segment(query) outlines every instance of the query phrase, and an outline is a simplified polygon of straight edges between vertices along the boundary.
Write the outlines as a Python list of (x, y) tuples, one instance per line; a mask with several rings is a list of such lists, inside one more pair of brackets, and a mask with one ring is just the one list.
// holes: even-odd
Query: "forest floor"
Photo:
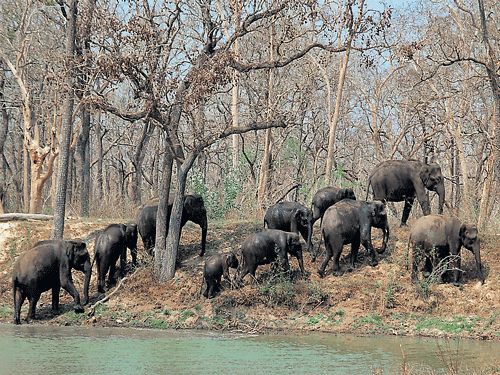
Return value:
[[(37, 307), (37, 319), (33, 324), (56, 325), (88, 325), (104, 327), (121, 327), (198, 329), (253, 333), (317, 331), (339, 333), (445, 337), (500, 341), (500, 235), (483, 236), (481, 252), (486, 282), (483, 286), (477, 277), (474, 257), (468, 250), (462, 249), (463, 284), (459, 287), (448, 284), (410, 283), (410, 272), (407, 268), (407, 228), (392, 227), (388, 250), (380, 257), (379, 265), (373, 268), (367, 264), (368, 256), (364, 249), (360, 249), (359, 261), (354, 270), (348, 271), (349, 245), (345, 247), (341, 259), (341, 268), (347, 272), (337, 278), (330, 273), (320, 279), (316, 271), (322, 256), (313, 264), (309, 253), (304, 253), (305, 278), (300, 275), (296, 258), (290, 258), (291, 275), (281, 275), (272, 271), (268, 265), (257, 268), (257, 282), (253, 287), (248, 274), (240, 289), (233, 289), (229, 283), (223, 282), (224, 290), (211, 300), (199, 295), (204, 261), (212, 253), (239, 250), (241, 243), (248, 234), (260, 229), (262, 225), (260, 221), (229, 221), (210, 223), (207, 242), (207, 255), (201, 259), (197, 254), (200, 248), (201, 230), (190, 223), (183, 230), (175, 278), (166, 284), (159, 284), (153, 274), (153, 264), (143, 250), (139, 249), (140, 267), (128, 269), (125, 279), (106, 293), (107, 300), (96, 291), (97, 274), (94, 268), (91, 284), (90, 302), (83, 314), (74, 314), (72, 298), (65, 291), (61, 291), (61, 310), (59, 316), (51, 313), (51, 292), (44, 293)], [(51, 222), (0, 222), (0, 323), (13, 323), (13, 311), (11, 283), (11, 269), (17, 256), (38, 241), (50, 237)], [(88, 250), (93, 258), (92, 234), (112, 221), (68, 219), (66, 223), (65, 238), (88, 238)], [(84, 278), (82, 272), (74, 271), (73, 277), (78, 290), (82, 291)], [(381, 247), (381, 231), (373, 230), (375, 247)], [(317, 247), (320, 238), (318, 221), (315, 226), (313, 238)], [(28, 306), (26, 301), (23, 306), (21, 318), (25, 318)]]

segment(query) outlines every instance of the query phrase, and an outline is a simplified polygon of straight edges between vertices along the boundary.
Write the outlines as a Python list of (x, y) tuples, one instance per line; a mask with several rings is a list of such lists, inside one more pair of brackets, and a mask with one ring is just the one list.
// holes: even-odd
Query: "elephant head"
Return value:
[(478, 231), (476, 226), (472, 224), (467, 224), (465, 223), (461, 225), (459, 232), (459, 239), (462, 246), (469, 250), (474, 254), (476, 262), (478, 275), (484, 285), (485, 279), (482, 272), (482, 268), (480, 252), (480, 241), (478, 235)]
[(67, 240), (66, 255), (68, 259), (70, 267), (82, 272), (85, 274), (84, 291), (84, 297), (82, 303), (84, 305), (88, 304), (89, 296), (89, 286), (91, 278), (92, 269), (92, 265), (90, 260), (90, 256), (86, 248), (85, 242), (78, 240)]
[(387, 216), (386, 205), (383, 201), (374, 201), (369, 203), (372, 226), (383, 230), (383, 234), (384, 232), (382, 247), (376, 251), (380, 254), (384, 253), (386, 249), (389, 236), (389, 228)]
[(311, 209), (305, 208), (298, 208), (294, 216), (297, 222), (297, 226), (300, 227), (305, 228), (307, 232), (305, 237), (306, 239), (308, 251), (311, 251), (312, 241), (313, 223), (314, 225), (313, 213)]
[(135, 249), (137, 245), (138, 233), (137, 224), (125, 224), (125, 239), (126, 245), (130, 250)]
[(354, 192), (352, 188), (348, 188), (344, 189), (344, 194), (345, 198), (343, 199), (349, 199), (356, 200), (356, 197)]
[(234, 252), (232, 252), (226, 256), (225, 261), (228, 268), (232, 268), (234, 269), (238, 268), (239, 264), (238, 258)]
[(204, 201), (201, 195), (194, 194), (192, 195), (186, 195), (184, 199), (184, 204), (182, 218), (181, 223), (181, 227), (184, 226), (187, 221), (191, 221), (197, 224), (201, 227), (202, 231), (202, 247), (199, 254), (200, 256), (204, 255), (206, 246), (207, 230), (208, 221), (207, 220), (207, 212), (204, 203)]
[(439, 204), (438, 213), (442, 215), (445, 198), (445, 194), (444, 179), (439, 165), (435, 163), (429, 164), (422, 164), (419, 175), (425, 187), (429, 190), (434, 191), (438, 194), (439, 198)]

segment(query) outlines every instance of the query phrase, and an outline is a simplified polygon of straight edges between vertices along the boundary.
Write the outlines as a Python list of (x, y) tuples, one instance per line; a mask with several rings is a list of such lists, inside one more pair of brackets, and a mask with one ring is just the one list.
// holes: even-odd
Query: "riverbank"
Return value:
[[(260, 266), (257, 271), (257, 283), (253, 288), (248, 275), (241, 289), (232, 289), (228, 283), (224, 283), (225, 289), (215, 298), (208, 300), (199, 295), (204, 259), (197, 256), (201, 238), (201, 229), (188, 224), (183, 230), (176, 277), (167, 284), (159, 284), (153, 276), (152, 263), (144, 252), (140, 251), (140, 267), (128, 270), (126, 278), (106, 294), (107, 300), (97, 293), (97, 275), (94, 267), (90, 291), (91, 299), (84, 314), (75, 314), (72, 308), (72, 298), (65, 292), (61, 292), (61, 313), (55, 317), (50, 312), (51, 292), (44, 293), (37, 307), (37, 319), (33, 324), (56, 325), (89, 325), (101, 327), (120, 327), (198, 329), (250, 333), (279, 332), (318, 332), (462, 338), (500, 341), (500, 282), (498, 245), (500, 238), (482, 235), (481, 252), (486, 282), (483, 286), (477, 278), (474, 256), (467, 250), (462, 248), (463, 283), (459, 288), (449, 284), (412, 284), (407, 266), (407, 228), (392, 227), (388, 250), (380, 257), (379, 266), (372, 268), (367, 263), (367, 254), (361, 249), (357, 266), (352, 272), (347, 271), (350, 246), (345, 246), (341, 260), (341, 268), (347, 272), (337, 278), (329, 273), (322, 279), (315, 273), (318, 263), (312, 264), (310, 254), (304, 254), (304, 264), (307, 274), (305, 278), (300, 275), (295, 257), (290, 259), (291, 275), (282, 275), (272, 272), (269, 266)], [(11, 282), (11, 268), (17, 256), (38, 241), (50, 237), (51, 222), (11, 222), (1, 224), (0, 237), (0, 323), (11, 323), (13, 318)], [(248, 234), (261, 228), (261, 221), (210, 223), (207, 244), (207, 254), (237, 250), (243, 240)], [(88, 238), (94, 231), (106, 227), (108, 220), (67, 220), (65, 234), (67, 238)], [(83, 274), (73, 271), (73, 277), (78, 290), (83, 290)], [(381, 242), (379, 230), (373, 230), (375, 247), (379, 247)], [(314, 233), (315, 245), (319, 243), (319, 226), (317, 222)], [(26, 315), (28, 305), (25, 301), (22, 313), (22, 320)], [(89, 241), (88, 248), (93, 258), (93, 241)]]

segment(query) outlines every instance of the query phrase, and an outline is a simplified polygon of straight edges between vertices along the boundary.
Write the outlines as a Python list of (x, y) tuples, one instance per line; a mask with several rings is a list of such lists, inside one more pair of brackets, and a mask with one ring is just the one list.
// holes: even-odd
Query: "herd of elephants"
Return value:
[[(377, 251), (380, 255), (386, 250), (389, 236), (386, 202), (405, 202), (401, 225), (406, 225), (415, 197), (419, 200), (424, 215), (413, 224), (409, 232), (408, 247), (412, 256), (412, 282), (418, 281), (418, 270), (423, 271), (423, 277), (429, 277), (434, 269), (446, 259), (451, 259), (450, 269), (440, 275), (442, 282), (447, 282), (450, 277), (455, 285), (460, 285), (460, 250), (462, 246), (472, 251), (475, 256), (478, 276), (484, 284), (480, 253), (478, 232), (475, 225), (463, 223), (457, 218), (442, 215), (445, 198), (444, 180), (439, 165), (433, 163), (429, 164), (414, 160), (390, 160), (381, 163), (374, 168), (368, 180), (367, 199), (370, 186), (373, 192), (373, 201), (357, 200), (351, 188), (322, 187), (313, 197), (311, 208), (297, 202), (280, 202), (269, 208), (264, 218), (264, 229), (251, 234), (242, 242), (239, 259), (236, 252), (211, 255), (204, 263), (201, 291), (205, 297), (213, 298), (219, 290), (222, 276), (237, 285), (241, 285), (243, 278), (249, 273), (255, 278), (257, 266), (271, 263), (285, 270), (289, 269), (288, 254), (296, 258), (301, 272), (305, 274), (300, 236), (304, 238), (314, 263), (317, 254), (311, 241), (314, 222), (321, 218), (321, 234), (325, 244), (325, 255), (317, 270), (320, 277), (324, 277), (327, 265), (333, 256), (332, 274), (338, 276), (341, 272), (339, 260), (344, 245), (351, 244), (350, 262), (352, 268), (356, 262), (360, 243), (370, 254), (369, 264), (375, 267), (378, 263), (376, 253), (371, 241), (371, 227), (383, 229), (383, 243)], [(21, 307), (26, 297), (30, 303), (26, 320), (35, 319), (35, 309), (41, 293), (52, 289), (52, 311), (57, 312), (59, 305), (59, 294), (61, 286), (74, 298), (75, 312), (84, 312), (83, 306), (89, 301), (89, 287), (94, 261), (97, 268), (99, 293), (104, 293), (106, 286), (105, 279), (108, 274), (108, 286), (115, 282), (116, 263), (120, 257), (120, 277), (125, 272), (127, 247), (131, 250), (133, 264), (137, 265), (137, 241), (139, 232), (146, 250), (152, 255), (154, 250), (157, 203), (153, 200), (139, 210), (133, 224), (111, 224), (97, 235), (94, 248), (94, 258), (92, 263), (84, 241), (78, 240), (47, 240), (39, 242), (30, 250), (23, 252), (14, 264), (12, 275), (14, 306), (14, 324), (20, 324)], [(207, 215), (202, 196), (197, 195), (185, 195), (181, 226), (191, 220), (202, 228), (201, 256), (205, 254), (207, 229)], [(85, 277), (83, 302), (72, 281), (72, 268), (84, 272)], [(439, 214), (431, 215), (427, 190), (436, 192), (439, 197)], [(229, 268), (237, 268), (234, 280), (230, 280)]]

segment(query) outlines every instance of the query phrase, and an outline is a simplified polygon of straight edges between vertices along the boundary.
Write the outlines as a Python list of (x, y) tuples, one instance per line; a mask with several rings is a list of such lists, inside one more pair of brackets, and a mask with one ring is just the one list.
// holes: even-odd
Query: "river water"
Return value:
[(350, 335), (319, 334), (289, 335), (245, 335), (190, 331), (168, 331), (110, 328), (38, 326), (25, 324), (20, 326), (10, 325), (0, 325), (0, 374), (192, 374), (372, 374), (382, 370), (384, 374), (400, 374), (403, 363), (408, 363), (415, 369), (424, 369), (428, 372), (443, 373), (446, 366), (440, 354), (450, 355), (451, 361), (458, 362), (462, 368), (477, 369), (493, 363), (499, 364), (500, 342), (441, 340), (387, 336), (361, 337)]

